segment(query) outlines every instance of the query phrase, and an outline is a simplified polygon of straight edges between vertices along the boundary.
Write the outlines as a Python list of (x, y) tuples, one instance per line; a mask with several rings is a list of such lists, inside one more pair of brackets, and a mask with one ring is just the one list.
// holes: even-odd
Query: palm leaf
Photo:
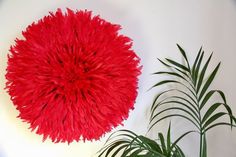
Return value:
[[(219, 90), (211, 90), (209, 89), (219, 69), (221, 63), (218, 64), (209, 75), (209, 77), (206, 77), (208, 74), (210, 62), (213, 54), (209, 56), (204, 64), (204, 52), (201, 47), (198, 52), (193, 64), (191, 66), (185, 51), (178, 45), (177, 45), (187, 65), (178, 62), (168, 58), (166, 58), (166, 62), (159, 60), (163, 64), (169, 69), (171, 70), (171, 72), (165, 71), (159, 72), (155, 72), (155, 74), (159, 74), (166, 75), (171, 77), (171, 79), (162, 80), (154, 85), (153, 87), (158, 87), (165, 84), (169, 83), (173, 83), (177, 87), (172, 89), (166, 90), (155, 97), (151, 109), (150, 123), (149, 127), (149, 131), (156, 125), (162, 121), (162, 120), (174, 117), (178, 117), (182, 118), (186, 120), (195, 126), (199, 133), (202, 140), (200, 143), (200, 157), (207, 157), (206, 136), (206, 132), (211, 129), (217, 126), (224, 125), (228, 125), (234, 127), (236, 123), (236, 118), (235, 118), (229, 105), (227, 104), (225, 96), (223, 92)], [(210, 105), (209, 101), (215, 93), (219, 94), (222, 101), (216, 101), (211, 104)], [(221, 122), (223, 116), (229, 116), (229, 122)], [(225, 112), (218, 111), (221, 105), (227, 111)], [(161, 115), (165, 113), (165, 117)], [(181, 86), (184, 88), (177, 88)], [(181, 111), (177, 113), (174, 111)], [(179, 80), (176, 79), (181, 79), (181, 83)], [(166, 95), (172, 95), (167, 97)], [(206, 110), (201, 110), (204, 108)], [(161, 108), (159, 107), (164, 106)]]
[(203, 96), (212, 82), (220, 66), (220, 62), (211, 74), (209, 78), (207, 80), (203, 87), (199, 96), (199, 102), (203, 97)]
[(169, 128), (168, 141), (169, 145), (167, 148), (166, 143), (164, 137), (162, 133), (159, 133), (160, 141), (160, 143), (157, 143), (157, 142), (146, 137), (141, 135), (137, 135), (133, 132), (128, 130), (123, 130), (117, 131), (110, 135), (109, 139), (105, 144), (105, 146), (97, 153), (99, 153), (99, 157), (109, 157), (107, 156), (116, 157), (120, 156), (123, 157), (173, 157), (173, 155), (169, 152), (178, 152), (179, 154), (175, 153), (175, 157), (182, 157), (184, 156), (183, 152), (177, 144), (178, 141), (174, 143), (174, 147), (171, 143), (170, 130), (170, 126)]
[[(198, 79), (196, 78), (197, 79), (197, 83), (196, 92), (198, 93), (202, 84), (206, 71), (212, 57), (212, 53), (206, 62), (202, 70), (201, 69), (200, 77)], [(199, 68), (201, 63), (202, 62), (199, 62)]]
[(188, 59), (186, 55), (186, 53), (183, 49), (179, 44), (176, 44), (179, 50), (187, 63), (189, 68), (190, 68)]
[(194, 77), (193, 82), (194, 80), (194, 85), (197, 83), (195, 82), (198, 74), (199, 66), (197, 70), (196, 67), (196, 66), (199, 60), (200, 55), (202, 59), (203, 55), (202, 57), (202, 46), (198, 52), (197, 56), (192, 67), (192, 72), (191, 70), (192, 76), (193, 79)]

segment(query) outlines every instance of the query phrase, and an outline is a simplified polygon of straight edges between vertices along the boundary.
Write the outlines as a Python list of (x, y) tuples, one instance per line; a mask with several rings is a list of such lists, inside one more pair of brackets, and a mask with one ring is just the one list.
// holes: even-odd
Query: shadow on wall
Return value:
[[(0, 0), (0, 11), (1, 9), (2, 8), (4, 4), (2, 3), (6, 2), (4, 0)], [(0, 157), (2, 157), (1, 155)]]

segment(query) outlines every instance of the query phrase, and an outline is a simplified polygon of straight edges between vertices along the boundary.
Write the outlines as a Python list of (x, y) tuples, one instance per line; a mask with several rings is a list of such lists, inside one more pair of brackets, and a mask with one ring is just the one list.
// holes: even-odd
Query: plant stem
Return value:
[(200, 146), (199, 149), (199, 157), (203, 157), (203, 133), (202, 124), (202, 120), (200, 106), (199, 102), (200, 102), (199, 98), (197, 94), (196, 86), (194, 86), (194, 82), (192, 81), (191, 81), (194, 87), (194, 90), (196, 95), (195, 96), (197, 104), (198, 114), (199, 121), (200, 123), (200, 127), (199, 125), (200, 131), (199, 129), (200, 133), (200, 139), (199, 143), (200, 141), (199, 146)]
[(200, 146), (199, 157), (202, 157), (203, 152), (202, 154), (202, 149), (203, 145), (202, 147), (203, 141), (202, 137), (203, 139), (202, 132), (201, 130), (200, 135)]

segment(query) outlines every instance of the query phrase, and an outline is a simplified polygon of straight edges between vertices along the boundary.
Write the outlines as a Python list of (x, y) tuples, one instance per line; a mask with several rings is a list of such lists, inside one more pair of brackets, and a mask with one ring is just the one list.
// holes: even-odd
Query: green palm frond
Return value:
[[(208, 67), (212, 57), (212, 53), (203, 65), (204, 56), (204, 52), (201, 47), (193, 64), (191, 65), (184, 50), (178, 45), (177, 45), (180, 52), (184, 59), (184, 64), (175, 61), (167, 58), (163, 62), (163, 60), (158, 59), (163, 65), (167, 67), (171, 71), (164, 71), (152, 73), (155, 75), (167, 75), (171, 77), (167, 80), (163, 80), (155, 84), (152, 88), (154, 88), (171, 83), (176, 85), (176, 88), (169, 89), (161, 93), (156, 96), (151, 107), (150, 124), (149, 131), (156, 125), (163, 120), (173, 117), (180, 117), (186, 120), (192, 124), (198, 131), (200, 135), (201, 147), (200, 153), (200, 157), (206, 156), (206, 144), (205, 137), (207, 132), (214, 127), (222, 125), (226, 125), (234, 127), (236, 122), (236, 118), (233, 116), (232, 111), (228, 104), (227, 104), (225, 96), (223, 92), (219, 90), (210, 90), (209, 88), (215, 77), (219, 69), (221, 63), (218, 64), (209, 75), (207, 75)], [(208, 103), (213, 101), (212, 96), (219, 93), (221, 100), (212, 103)], [(226, 122), (223, 118), (224, 116), (228, 116), (229, 120)], [(224, 107), (224, 111), (218, 111), (219, 107)]]
[(190, 131), (186, 133), (181, 136), (175, 141), (172, 144), (171, 139), (171, 126), (169, 126), (169, 127), (166, 139), (165, 139), (163, 134), (162, 133), (158, 133), (159, 140), (157, 142), (144, 136), (135, 134), (134, 132), (127, 130), (120, 130), (116, 132), (115, 132), (109, 137), (104, 146), (98, 153), (100, 155), (97, 157), (152, 157), (185, 157), (184, 153), (183, 152), (177, 144), (183, 137), (193, 132), (191, 131)]

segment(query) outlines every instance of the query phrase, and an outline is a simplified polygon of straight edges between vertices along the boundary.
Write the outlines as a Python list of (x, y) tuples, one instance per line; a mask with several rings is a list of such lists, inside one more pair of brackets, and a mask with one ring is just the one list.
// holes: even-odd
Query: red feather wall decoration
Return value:
[(129, 110), (132, 109), (137, 95), (137, 78), (140, 73), (139, 58), (131, 48), (132, 44), (131, 39), (118, 33), (121, 27), (110, 23), (102, 19), (98, 16), (92, 16), (90, 11), (73, 11), (68, 8), (65, 14), (59, 9), (56, 13), (52, 13), (37, 22), (32, 24), (23, 33), (24, 39), (16, 39), (16, 44), (11, 47), (8, 57), (8, 62), (6, 78), (7, 79), (6, 88), (14, 104), (19, 112), (19, 118), (30, 124), (30, 128), (38, 134), (43, 135), (44, 140), (49, 138), (54, 142), (69, 142), (83, 140), (96, 140), (116, 126), (122, 123), (122, 121), (128, 117)]

